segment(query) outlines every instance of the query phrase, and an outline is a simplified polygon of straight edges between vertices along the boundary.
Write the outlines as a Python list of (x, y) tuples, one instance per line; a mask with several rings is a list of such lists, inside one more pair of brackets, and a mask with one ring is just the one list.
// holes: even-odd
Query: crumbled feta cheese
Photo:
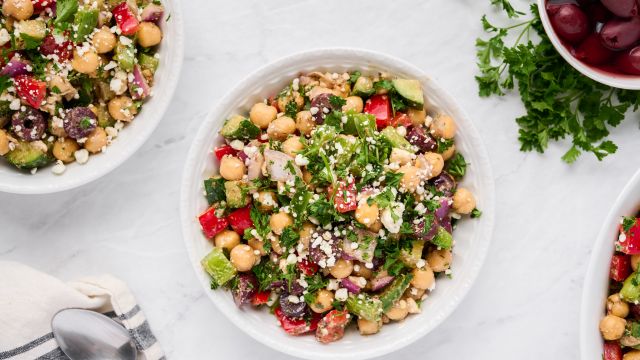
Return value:
[(335, 293), (335, 299), (339, 301), (346, 301), (348, 297), (348, 293), (347, 289), (343, 288), (339, 288)]
[(88, 162), (89, 156), (89, 152), (85, 149), (81, 149), (74, 152), (74, 156), (76, 160), (79, 164), (84, 164)]
[(60, 175), (64, 173), (66, 169), (66, 167), (62, 161), (58, 160), (54, 166), (52, 168), (52, 173), (56, 175)]
[(380, 219), (382, 223), (389, 232), (393, 234), (397, 234), (400, 230), (403, 221), (402, 219), (402, 215), (405, 209), (404, 204), (397, 202), (393, 202), (390, 207), (384, 209), (381, 215)]
[(244, 149), (244, 144), (241, 140), (237, 140), (237, 139), (230, 142), (230, 146), (234, 149), (240, 151)]

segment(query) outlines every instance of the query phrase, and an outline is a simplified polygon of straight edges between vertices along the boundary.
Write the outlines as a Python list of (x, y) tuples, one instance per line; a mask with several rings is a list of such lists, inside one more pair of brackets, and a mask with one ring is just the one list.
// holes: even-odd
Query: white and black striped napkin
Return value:
[(69, 359), (60, 349), (54, 338), (51, 327), (51, 320), (54, 314), (63, 309), (78, 308), (93, 310), (105, 314), (122, 324), (129, 332), (133, 338), (141, 359), (152, 360), (165, 360), (164, 353), (152, 332), (144, 315), (127, 286), (121, 281), (111, 276), (103, 276), (87, 278), (67, 283), (18, 263), (12, 262), (0, 262), (0, 360), (65, 360)]

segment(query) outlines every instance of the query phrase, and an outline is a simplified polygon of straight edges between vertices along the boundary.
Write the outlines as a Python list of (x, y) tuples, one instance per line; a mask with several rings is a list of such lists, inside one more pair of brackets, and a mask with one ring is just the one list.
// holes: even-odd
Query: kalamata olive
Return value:
[(342, 245), (340, 240), (329, 231), (324, 231), (319, 234), (319, 237), (315, 237), (310, 240), (309, 255), (310, 260), (314, 263), (326, 267), (328, 266), (327, 262), (332, 256), (336, 261), (342, 257)]
[(640, 319), (640, 305), (631, 303), (629, 303), (630, 316), (635, 319)]
[(241, 307), (242, 305), (249, 304), (254, 296), (258, 289), (258, 282), (254, 274), (250, 273), (243, 273), (238, 276), (238, 280), (237, 287), (232, 290), (234, 301), (238, 307)]
[(618, 16), (627, 18), (632, 17), (638, 15), (638, 6), (636, 0), (601, 0), (601, 3), (614, 14)]
[(437, 144), (435, 140), (428, 134), (426, 129), (421, 126), (413, 126), (406, 136), (406, 139), (413, 145), (418, 147), (421, 152), (434, 152), (437, 148)]
[(445, 196), (449, 196), (452, 194), (452, 190), (456, 187), (456, 182), (454, 178), (446, 171), (442, 171), (441, 174), (432, 180), (433, 184), (438, 191), (443, 192)]
[(305, 301), (298, 298), (300, 296), (292, 295), (285, 291), (284, 290), (279, 299), (280, 306), (282, 311), (287, 317), (292, 318), (302, 318), (307, 312), (307, 306)]
[(588, 64), (595, 65), (600, 65), (606, 63), (612, 59), (614, 52), (603, 45), (598, 34), (592, 32), (573, 52), (574, 57)]
[(44, 134), (47, 126), (47, 122), (44, 116), (40, 111), (28, 106), (26, 106), (24, 111), (19, 111), (13, 114), (12, 119), (12, 128), (15, 134), (21, 139), (29, 142), (33, 141), (40, 140)]
[(440, 226), (446, 229), (448, 231), (446, 232), (452, 233), (453, 230), (452, 227), (451, 217), (448, 215), (441, 221), (440, 222)]
[(555, 30), (560, 37), (566, 41), (572, 43), (577, 43), (583, 40), (589, 33), (589, 19), (583, 10), (575, 4), (564, 4), (560, 5), (546, 6), (550, 16), (550, 20)]
[(634, 17), (630, 19), (613, 19), (604, 24), (601, 30), (600, 34), (603, 44), (607, 47), (613, 50), (622, 50), (632, 47), (640, 38), (640, 17)]
[(332, 94), (326, 93), (318, 95), (312, 99), (310, 107), (313, 118), (316, 124), (323, 124), (326, 116), (334, 110), (331, 104), (330, 98)]
[(81, 139), (87, 137), (97, 127), (97, 117), (88, 107), (78, 107), (67, 110), (63, 120), (63, 126), (68, 136), (74, 139)]
[(617, 68), (625, 73), (635, 75), (640, 75), (640, 46), (639, 46), (620, 54), (616, 60), (616, 64)]

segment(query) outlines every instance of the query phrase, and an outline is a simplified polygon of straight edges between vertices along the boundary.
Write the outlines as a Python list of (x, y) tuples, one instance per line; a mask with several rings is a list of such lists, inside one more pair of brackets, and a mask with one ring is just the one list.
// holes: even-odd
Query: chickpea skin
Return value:
[(414, 166), (410, 165), (405, 165), (399, 169), (399, 172), (403, 174), (400, 182), (400, 186), (405, 189), (413, 193), (417, 188), (420, 182), (418, 175), (418, 168)]
[(632, 255), (630, 261), (631, 259), (631, 264), (633, 271), (637, 271), (639, 263), (640, 263), (640, 255)]
[(137, 110), (133, 103), (132, 99), (126, 96), (121, 96), (113, 98), (109, 101), (108, 106), (108, 111), (112, 118), (118, 121), (129, 122), (133, 120), (135, 115), (137, 114)]
[(296, 118), (296, 127), (299, 132), (304, 135), (309, 135), (316, 125), (313, 119), (312, 115), (310, 111), (302, 111), (297, 113)]
[(284, 141), (282, 145), (283, 152), (292, 157), (296, 156), (298, 152), (302, 151), (304, 147), (302, 143), (300, 141), (300, 137), (293, 135), (295, 136), (291, 136)]
[(434, 178), (441, 174), (444, 167), (444, 160), (441, 154), (432, 152), (424, 153), (424, 160), (428, 163), (431, 170), (428, 179)]
[(305, 222), (307, 223), (304, 223), (300, 232), (300, 243), (303, 245), (304, 249), (308, 249), (311, 239), (313, 231), (316, 229), (316, 226), (309, 222)]
[(464, 188), (458, 188), (453, 196), (453, 201), (452, 206), (453, 210), (460, 214), (467, 214), (471, 213), (476, 206), (476, 202), (475, 198), (472, 193), (468, 190)]
[(356, 209), (355, 213), (355, 217), (358, 222), (368, 227), (374, 224), (378, 220), (379, 216), (379, 209), (377, 204), (373, 203), (370, 206), (367, 201), (363, 199), (360, 203)]
[(0, 129), (0, 155), (4, 155), (8, 153), (10, 149), (9, 144), (9, 140), (7, 134), (5, 130)]
[(295, 121), (291, 118), (287, 116), (283, 116), (276, 119), (270, 123), (267, 129), (267, 133), (270, 139), (281, 140), (285, 140), (288, 135), (293, 134), (296, 130), (296, 126)]
[(73, 69), (80, 73), (86, 74), (90, 74), (95, 72), (98, 68), (100, 64), (101, 60), (99, 56), (96, 51), (92, 49), (87, 49), (84, 53), (80, 54), (78, 50), (74, 50), (74, 54), (73, 58), (71, 62)]
[(220, 174), (224, 179), (232, 181), (237, 180), (241, 180), (246, 172), (246, 168), (244, 162), (240, 159), (234, 156), (229, 155), (225, 155), (221, 160), (220, 165)]
[(267, 212), (273, 210), (277, 204), (277, 199), (275, 193), (271, 191), (259, 191), (257, 198), (257, 202), (259, 210)]
[(441, 154), (444, 161), (447, 161), (452, 158), (456, 151), (455, 143), (454, 145), (453, 143), (450, 147)]
[(431, 131), (434, 136), (438, 138), (451, 139), (455, 136), (456, 132), (456, 125), (454, 120), (450, 116), (443, 114), (438, 114), (431, 125)]
[(94, 154), (102, 151), (103, 147), (107, 146), (107, 135), (105, 130), (101, 127), (97, 127), (87, 138), (84, 144), (84, 148), (91, 153)]
[(363, 318), (358, 318), (357, 323), (358, 328), (361, 335), (370, 335), (378, 333), (382, 326), (382, 321), (378, 321), (376, 322), (367, 320)]
[(303, 180), (307, 185), (311, 185), (311, 183), (313, 176), (307, 169), (303, 170)]
[(137, 36), (138, 42), (141, 46), (146, 48), (158, 45), (162, 39), (162, 31), (158, 26), (153, 23), (149, 22), (141, 22), (138, 29), (136, 34)]
[(245, 244), (241, 244), (236, 246), (231, 250), (230, 255), (230, 261), (238, 271), (243, 272), (251, 270), (254, 265), (255, 265), (257, 258), (254, 253), (254, 249)]
[(640, 350), (633, 350), (624, 354), (622, 360), (640, 360)]
[(363, 101), (361, 97), (357, 96), (350, 96), (345, 99), (346, 103), (346, 104), (342, 106), (342, 110), (343, 112), (352, 111), (356, 113), (361, 113), (363, 110)]
[(264, 248), (264, 242), (254, 238), (252, 238), (247, 241), (248, 245), (252, 247), (254, 249), (254, 253), (257, 250), (259, 252), (260, 256), (265, 256), (267, 253), (265, 249)]
[(426, 111), (423, 109), (416, 109), (410, 108), (407, 112), (407, 114), (411, 120), (413, 126), (419, 126), (424, 124), (425, 123), (426, 115)]
[(274, 107), (261, 102), (254, 104), (250, 111), (250, 120), (257, 126), (262, 129), (266, 129), (272, 121), (276, 119), (277, 113), (277, 109)]
[(214, 239), (214, 243), (216, 247), (226, 249), (230, 251), (238, 245), (240, 244), (240, 238), (239, 234), (232, 230), (226, 229), (215, 235)]
[(622, 318), (612, 315), (607, 315), (600, 321), (599, 328), (605, 340), (617, 340), (621, 338), (624, 334), (626, 324), (626, 320)]
[(330, 273), (334, 278), (338, 279), (342, 279), (347, 277), (352, 274), (353, 268), (353, 263), (349, 260), (340, 259), (336, 261), (334, 266), (330, 268)]
[(445, 249), (441, 249), (439, 250), (435, 250), (431, 252), (427, 255), (426, 260), (430, 268), (435, 272), (443, 272), (449, 268), (452, 260), (452, 254), (451, 250)]
[(92, 39), (92, 43), (96, 50), (98, 54), (102, 54), (110, 52), (115, 48), (117, 41), (116, 37), (110, 30), (107, 26), (103, 26), (93, 35)]
[(5, 16), (10, 16), (18, 20), (26, 20), (30, 18), (34, 13), (34, 9), (33, 4), (31, 0), (4, 0), (2, 7), (2, 11)]
[(417, 269), (417, 268), (412, 271), (413, 277), (410, 283), (412, 286), (418, 289), (423, 290), (431, 289), (435, 281), (435, 276), (433, 271), (430, 267), (426, 266), (425, 268), (421, 269)]
[(621, 299), (619, 293), (610, 295), (607, 299), (607, 309), (609, 314), (623, 318), (627, 317), (629, 313), (629, 305)]
[(55, 158), (65, 163), (70, 163), (75, 161), (74, 152), (79, 150), (80, 146), (78, 144), (74, 139), (68, 138), (61, 138), (54, 142), (52, 151)]
[(389, 311), (385, 312), (385, 314), (390, 320), (399, 321), (404, 319), (407, 317), (409, 308), (406, 301), (404, 300), (398, 300)]
[(332, 303), (333, 305), (334, 296), (333, 292), (323, 289), (317, 292), (314, 302), (309, 306), (313, 311), (317, 313), (323, 313), (332, 309), (333, 308)]
[(272, 231), (277, 235), (281, 235), (283, 231), (287, 226), (291, 226), (293, 223), (293, 219), (291, 215), (284, 212), (279, 212), (271, 215), (269, 223)]

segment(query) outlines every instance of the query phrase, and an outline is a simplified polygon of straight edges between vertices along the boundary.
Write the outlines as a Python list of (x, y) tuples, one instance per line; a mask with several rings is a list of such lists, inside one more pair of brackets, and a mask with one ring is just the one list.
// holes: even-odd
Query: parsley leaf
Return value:
[(13, 85), (12, 81), (10, 77), (5, 75), (1, 75), (3, 76), (0, 76), (0, 93), (2, 93), (7, 89)]
[(20, 33), (20, 37), (23, 42), (24, 49), (26, 50), (30, 50), (38, 48), (42, 42), (42, 39), (39, 39), (29, 35), (25, 33)]
[(629, 232), (632, 227), (636, 225), (637, 221), (637, 220), (635, 217), (631, 216), (627, 217), (624, 217), (622, 223), (622, 227), (624, 231), (625, 232)]
[(295, 119), (298, 111), (297, 104), (294, 102), (296, 101), (291, 101), (287, 103), (285, 107), (285, 115), (289, 116), (290, 118)]
[(340, 109), (346, 104), (346, 100), (338, 96), (332, 95), (329, 97), (329, 101), (333, 109)]
[(508, 0), (491, 0), (491, 4), (498, 6), (498, 5), (502, 7), (504, 11), (508, 14), (508, 17), (513, 18), (524, 14), (525, 13), (515, 10)]
[(349, 82), (350, 80), (351, 85), (354, 85), (361, 76), (361, 72), (360, 71), (356, 71), (352, 73), (351, 72)]
[(299, 233), (294, 230), (291, 226), (287, 226), (282, 232), (280, 239), (281, 244), (287, 249), (289, 249), (293, 247), (297, 244), (300, 237)]
[(447, 163), (446, 168), (447, 170), (454, 178), (459, 179), (465, 176), (467, 164), (465, 158), (460, 153), (456, 153)]
[(58, 0), (56, 4), (56, 14), (55, 25), (58, 26), (71, 20), (75, 14), (78, 10), (79, 6), (78, 0)]
[(480, 218), (483, 212), (476, 208), (474, 208), (471, 213), (470, 216), (472, 218)]

